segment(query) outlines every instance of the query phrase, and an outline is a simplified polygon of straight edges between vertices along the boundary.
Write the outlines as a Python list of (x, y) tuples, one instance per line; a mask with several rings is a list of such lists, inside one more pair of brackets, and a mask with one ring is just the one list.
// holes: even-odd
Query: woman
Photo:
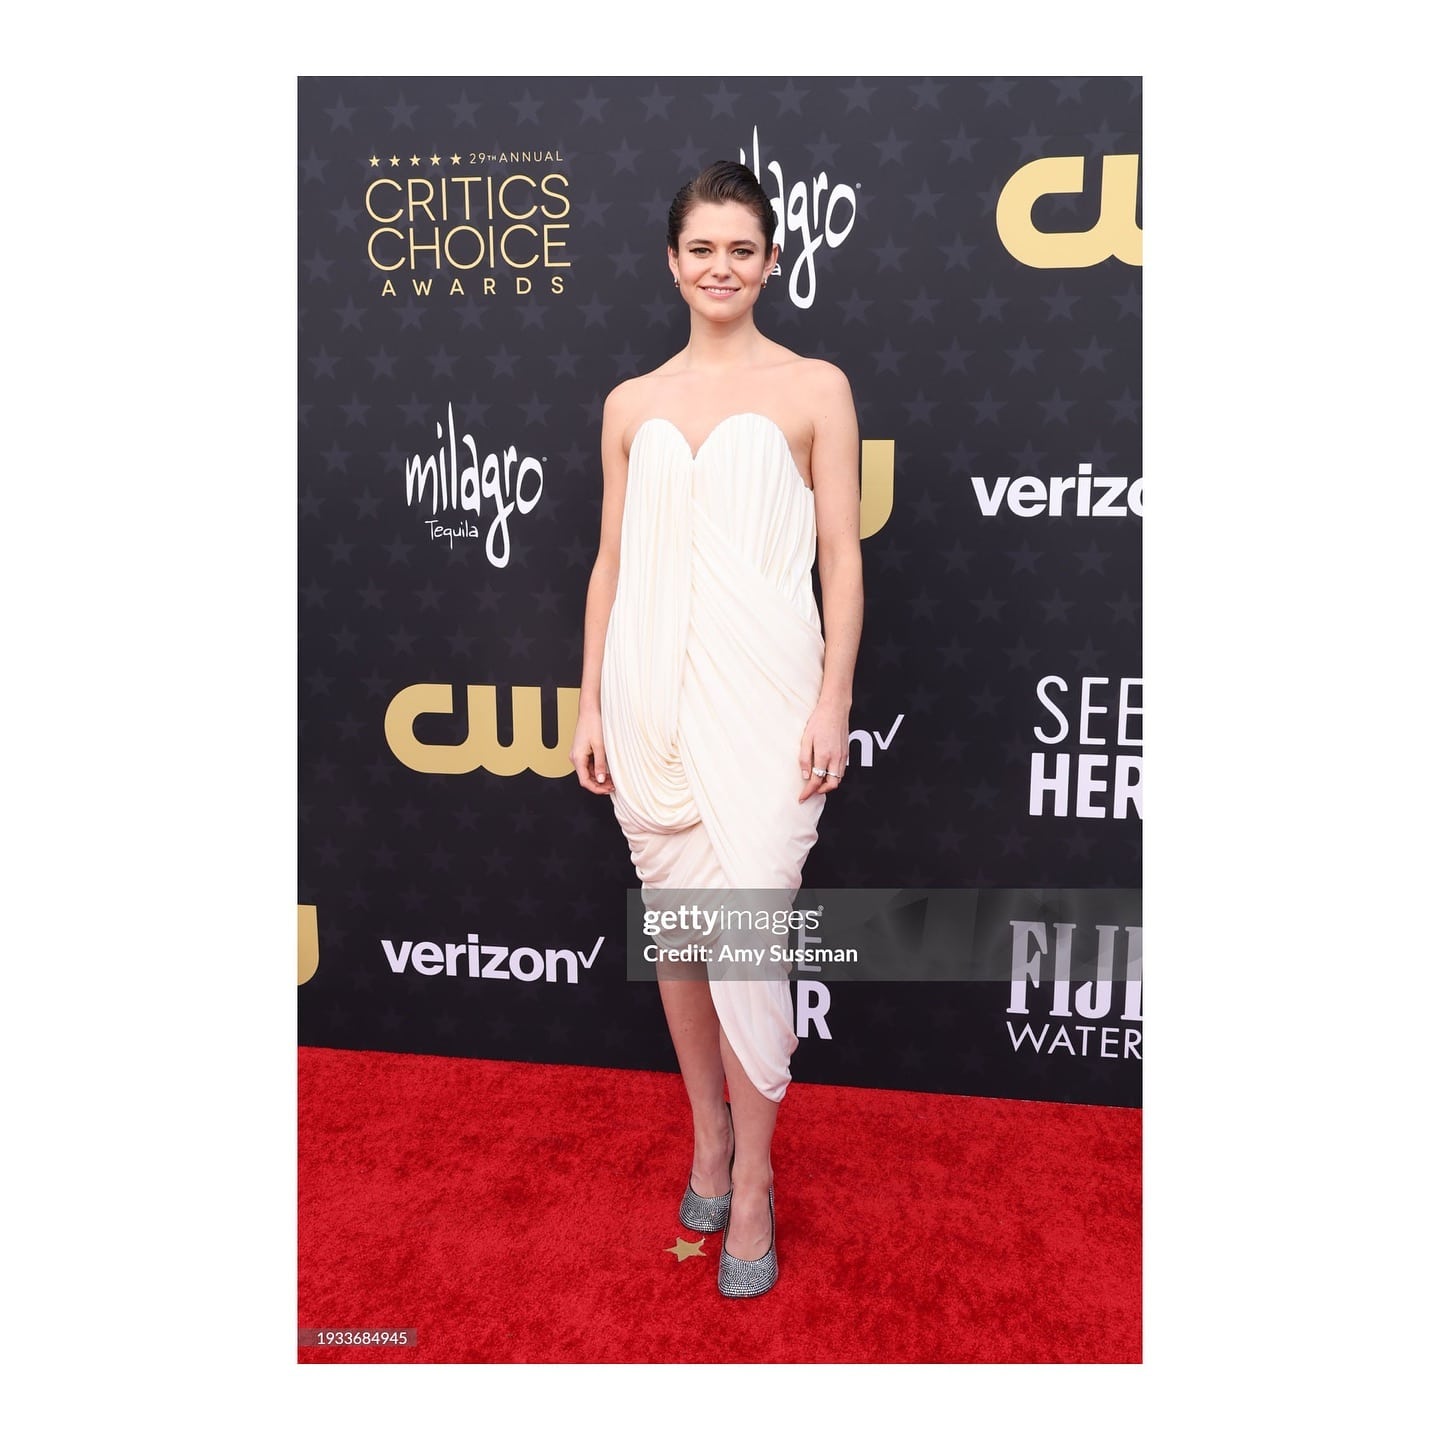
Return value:
[[(599, 552), (588, 590), (579, 717), (570, 758), (584, 789), (611, 796), (648, 905), (754, 886), (790, 904), (826, 798), (840, 786), (846, 765), (852, 680), (862, 618), (857, 419), (848, 381), (838, 368), (774, 344), (756, 329), (754, 309), (778, 260), (774, 212), (753, 172), (739, 163), (716, 162), (679, 191), (670, 208), (667, 251), (673, 281), (692, 316), (688, 345), (654, 371), (620, 383), (606, 398), (601, 434), (604, 486)], [(796, 1042), (787, 973), (732, 980), (693, 965), (709, 983), (659, 976), (660, 995), (693, 1113), (694, 1163), (679, 1214), (692, 1230), (724, 1230), (717, 1281), (723, 1295), (763, 1294), (776, 1279), (771, 1141)], [(809, 575), (817, 557), (823, 593), (823, 637)]]

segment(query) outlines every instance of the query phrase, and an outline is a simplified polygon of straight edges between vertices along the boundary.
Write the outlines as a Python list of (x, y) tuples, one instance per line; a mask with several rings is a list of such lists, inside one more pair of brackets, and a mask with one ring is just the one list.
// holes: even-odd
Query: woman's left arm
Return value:
[[(802, 741), (800, 762), (804, 786), (799, 799), (835, 789), (846, 764), (854, 672), (863, 618), (863, 589), (860, 541), (860, 444), (858, 422), (849, 382), (841, 370), (828, 362), (817, 361), (814, 428), (810, 463), (817, 525), (817, 561), (821, 585), (825, 649), (821, 694)], [(806, 773), (816, 767), (834, 773), (821, 777)]]

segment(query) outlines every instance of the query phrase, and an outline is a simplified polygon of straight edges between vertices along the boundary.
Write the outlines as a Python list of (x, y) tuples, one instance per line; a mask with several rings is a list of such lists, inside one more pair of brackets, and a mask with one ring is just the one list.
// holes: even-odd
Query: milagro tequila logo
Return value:
[(432, 454), (416, 453), (405, 461), (406, 505), (422, 509), (428, 500), (431, 515), (423, 519), (432, 539), (448, 542), (452, 550), (456, 539), (478, 538), (487, 511), (492, 515), (486, 533), (486, 555), (492, 565), (503, 569), (510, 559), (509, 519), (512, 513), (528, 514), (538, 505), (543, 489), (543, 457), (521, 456), (514, 445), (482, 455), (472, 434), (456, 437), (452, 403), (447, 405), (445, 426), (434, 424), (438, 446)]
[[(832, 186), (825, 170), (808, 180), (797, 180), (787, 189), (783, 169), (777, 160), (762, 163), (759, 127), (752, 127), (750, 159), (742, 146), (739, 159), (749, 166), (764, 187), (768, 178), (774, 180), (775, 194), (770, 203), (777, 216), (776, 240), (782, 247), (782, 262), (790, 260), (791, 246), (789, 237), (794, 236), (799, 249), (790, 268), (788, 291), (792, 301), (800, 310), (812, 307), (816, 292), (815, 254), (822, 244), (835, 250), (851, 235), (857, 215), (857, 186), (838, 182)], [(774, 273), (782, 273), (780, 264)]]

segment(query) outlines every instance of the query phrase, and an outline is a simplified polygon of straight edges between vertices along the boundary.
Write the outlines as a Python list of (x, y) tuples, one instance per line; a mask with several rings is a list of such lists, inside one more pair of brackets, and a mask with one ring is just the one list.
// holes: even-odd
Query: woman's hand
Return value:
[[(812, 714), (801, 737), (799, 761), (803, 786), (798, 798), (801, 803), (816, 793), (829, 793), (838, 787), (846, 766), (849, 738), (848, 705), (821, 701)], [(816, 774), (817, 770), (828, 771), (826, 775)]]
[(581, 708), (569, 757), (582, 787), (596, 794), (609, 794), (614, 792), (614, 782), (607, 769), (601, 716), (598, 707)]

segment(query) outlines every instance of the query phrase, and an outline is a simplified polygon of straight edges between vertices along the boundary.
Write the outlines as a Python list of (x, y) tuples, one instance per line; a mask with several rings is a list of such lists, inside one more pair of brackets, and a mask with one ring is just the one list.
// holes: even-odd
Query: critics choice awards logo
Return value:
[(364, 212), (367, 220), (366, 257), (380, 283), (380, 295), (457, 296), (546, 293), (562, 295), (571, 263), (568, 250), (572, 206), (563, 155), (556, 150), (480, 150), (456, 148), (402, 156), (372, 154), (365, 159), (370, 176), (364, 189)]

